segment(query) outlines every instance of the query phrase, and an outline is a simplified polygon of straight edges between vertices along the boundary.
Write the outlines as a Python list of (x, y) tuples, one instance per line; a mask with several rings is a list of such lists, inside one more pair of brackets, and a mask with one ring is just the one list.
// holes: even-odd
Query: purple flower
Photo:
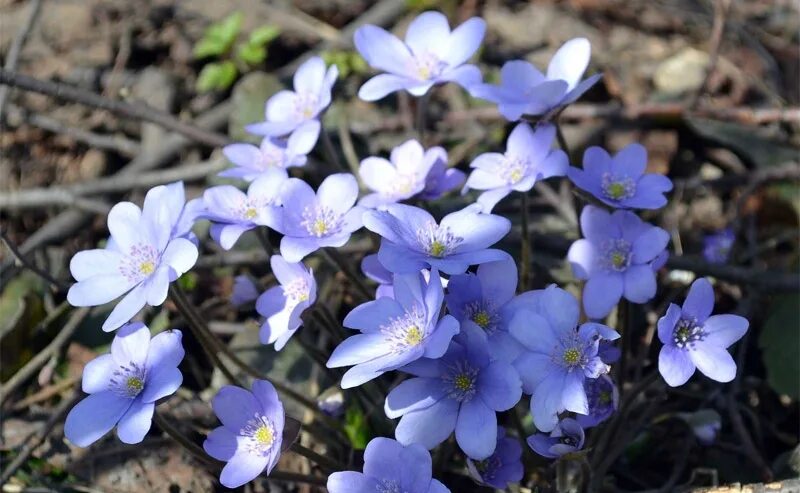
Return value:
[(394, 298), (384, 297), (359, 305), (346, 316), (343, 322), (344, 327), (356, 329), (363, 333), (348, 338), (335, 349), (326, 365), (331, 368), (355, 365), (344, 374), (341, 384), (342, 388), (351, 388), (373, 379), (388, 371), (394, 370), (420, 358), (439, 358), (444, 354), (453, 336), (459, 332), (459, 323), (450, 315), (439, 318), (443, 300), (443, 289), (439, 273), (433, 269), (428, 283), (420, 273), (393, 276)]
[(523, 348), (519, 342), (507, 332), (509, 323), (518, 309), (524, 306), (529, 295), (525, 293), (517, 297), (513, 296), (517, 287), (518, 274), (514, 260), (510, 258), (504, 260), (486, 263), (479, 266), (476, 274), (468, 273), (454, 276), (450, 278), (445, 298), (449, 312), (462, 324), (475, 324), (481, 331), (486, 340), (485, 342), (492, 358), (512, 362), (519, 355)]
[(497, 489), (505, 490), (509, 483), (519, 482), (523, 476), (523, 467), (521, 459), (522, 447), (517, 439), (505, 436), (505, 430), (498, 426), (497, 431), (497, 441), (494, 453), (485, 460), (479, 461), (467, 458), (467, 465), (470, 476), (479, 483), (491, 486)]
[(378, 259), (378, 254), (371, 254), (366, 256), (362, 259), (361, 266), (362, 271), (366, 277), (374, 281), (378, 284), (375, 295), (376, 299), (384, 296), (394, 298), (392, 282), (393, 284), (393, 278), (392, 273), (382, 266)]
[(78, 252), (70, 261), (70, 271), (77, 282), (69, 288), (67, 299), (74, 306), (98, 306), (109, 302), (125, 294), (112, 311), (101, 328), (106, 331), (115, 330), (128, 321), (145, 305), (158, 306), (166, 299), (169, 284), (193, 266), (198, 256), (198, 249), (190, 239), (175, 236), (181, 234), (189, 235), (192, 221), (185, 218), (182, 194), (174, 193), (178, 187), (182, 193), (182, 185), (174, 185), (153, 187), (146, 195), (143, 210), (131, 202), (122, 202), (115, 205), (108, 214), (108, 225), (111, 237), (105, 249), (95, 249)]
[(316, 283), (312, 272), (301, 263), (289, 263), (279, 255), (274, 255), (269, 259), (272, 271), (280, 285), (270, 288), (257, 298), (256, 307), (258, 313), (267, 318), (260, 329), (260, 339), (263, 344), (274, 344), (277, 351), (281, 350), (286, 343), (291, 337), (302, 325), (301, 314), (316, 301)]
[(280, 248), (281, 253), (288, 262), (299, 262), (306, 256), (322, 247), (341, 247), (348, 241), (352, 233), (362, 227), (362, 207), (353, 207), (358, 194), (358, 184), (353, 175), (342, 173), (329, 175), (320, 185), (316, 194), (306, 182), (296, 178), (289, 178), (281, 188), (280, 199), (282, 204), (276, 223), (271, 227), (284, 235), (281, 241)]
[(280, 201), (279, 196), (282, 186), (287, 180), (287, 176), (283, 170), (272, 169), (264, 173), (257, 179), (251, 183), (246, 194), (230, 184), (210, 188), (205, 191), (203, 197), (205, 208), (203, 216), (212, 221), (210, 232), (212, 238), (216, 241), (226, 250), (232, 248), (241, 235), (245, 232), (258, 227), (274, 225), (278, 220), (279, 207)]
[(401, 418), (395, 430), (396, 439), (402, 444), (419, 443), (430, 449), (447, 439), (454, 430), (457, 444), (468, 457), (479, 460), (487, 459), (494, 451), (497, 441), (497, 420), (496, 413), (510, 409), (520, 400), (522, 392), (520, 377), (512, 365), (502, 361), (491, 361), (485, 340), (474, 325), (465, 325), (459, 342), (453, 341), (445, 354), (439, 359), (420, 359), (399, 370), (416, 376), (404, 381), (390, 392), (386, 399), (384, 409), (389, 418)]
[(736, 363), (726, 349), (741, 338), (750, 326), (748, 320), (740, 316), (729, 314), (710, 316), (714, 305), (714, 291), (708, 280), (700, 277), (692, 284), (682, 307), (671, 303), (666, 313), (658, 322), (658, 335), (663, 345), (659, 355), (659, 371), (668, 385), (675, 387), (684, 384), (694, 373), (696, 368), (708, 377), (719, 382), (731, 382), (736, 374)]
[(569, 178), (579, 188), (591, 194), (600, 201), (614, 208), (633, 209), (658, 209), (668, 204), (664, 193), (669, 192), (673, 186), (671, 180), (664, 175), (653, 173), (645, 174), (647, 163), (647, 151), (642, 145), (634, 143), (625, 147), (612, 158), (603, 148), (592, 146), (585, 151), (583, 159), (583, 169), (572, 167), (567, 172)]
[(645, 303), (656, 294), (655, 270), (651, 264), (665, 249), (669, 241), (669, 234), (664, 230), (643, 221), (630, 211), (618, 210), (611, 214), (598, 207), (587, 205), (582, 211), (580, 221), (584, 238), (574, 242), (569, 249), (568, 258), (576, 279), (587, 280), (583, 292), (583, 304), (588, 318), (599, 319), (605, 317), (623, 296), (632, 303)]
[[(368, 157), (361, 162), (359, 173), (366, 186), (374, 192), (365, 196), (359, 201), (360, 205), (372, 208), (409, 199), (415, 196), (434, 198), (459, 185), (459, 178), (463, 182), (463, 173), (457, 170), (451, 170), (456, 173), (446, 173), (447, 156), (446, 151), (440, 147), (434, 147), (425, 151), (417, 140), (409, 140), (393, 149), (388, 160), (377, 157)], [(435, 176), (430, 176), (435, 172)]]
[(117, 435), (122, 442), (131, 444), (141, 442), (150, 428), (156, 401), (174, 393), (182, 384), (182, 373), (177, 369), (185, 354), (181, 343), (182, 333), (177, 330), (163, 331), (151, 339), (149, 330), (143, 323), (132, 323), (120, 328), (112, 342), (110, 353), (102, 355), (87, 363), (83, 371), (82, 390), (90, 395), (77, 404), (67, 416), (64, 431), (67, 438), (77, 446), (86, 447), (98, 440), (116, 426)]
[(698, 441), (701, 445), (708, 446), (712, 445), (716, 440), (716, 438), (721, 429), (721, 418), (718, 412), (712, 409), (701, 409), (691, 413), (678, 413), (678, 417), (685, 421), (689, 425)]
[(451, 275), (465, 272), (469, 266), (508, 258), (508, 254), (501, 250), (488, 248), (507, 234), (511, 226), (510, 220), (500, 216), (481, 213), (481, 206), (474, 204), (444, 217), (439, 225), (429, 213), (419, 208), (401, 204), (389, 204), (382, 210), (370, 210), (364, 213), (363, 220), (366, 228), (383, 237), (378, 254), (381, 264), (390, 271), (396, 273), (413, 273), (425, 268), (434, 268)]
[(309, 131), (294, 131), (286, 141), (268, 137), (264, 137), (259, 147), (246, 143), (236, 143), (223, 147), (223, 153), (227, 159), (235, 166), (218, 174), (223, 177), (240, 178), (248, 181), (252, 181), (268, 170), (277, 169), (285, 170), (291, 167), (304, 166), (307, 160), (306, 156), (315, 145), (317, 136)]
[(589, 413), (589, 403), (584, 383), (587, 378), (596, 378), (608, 372), (608, 368), (598, 355), (598, 345), (601, 340), (616, 340), (620, 335), (607, 326), (595, 323), (586, 323), (578, 326), (580, 312), (577, 300), (567, 291), (552, 285), (543, 290), (534, 291), (523, 309), (518, 311), (510, 323), (509, 332), (525, 347), (523, 353), (513, 362), (522, 379), (524, 393), (532, 394), (531, 408), (534, 424), (538, 430), (549, 432), (557, 425), (559, 413), (565, 410), (585, 415)]
[(405, 447), (396, 441), (388, 438), (379, 437), (371, 440), (365, 449), (363, 473), (352, 471), (335, 472), (328, 477), (327, 488), (330, 493), (391, 493), (395, 492), (410, 493), (450, 493), (448, 489), (431, 475), (432, 461), (429, 452), (417, 444), (411, 444)]
[(534, 131), (527, 123), (519, 123), (508, 137), (506, 154), (484, 153), (475, 158), (470, 166), (473, 170), (468, 179), (464, 188), (465, 193), (469, 188), (484, 190), (477, 202), (484, 206), (484, 212), (490, 212), (495, 204), (513, 191), (526, 192), (530, 190), (537, 180), (565, 175), (569, 166), (568, 157), (564, 151), (551, 149), (556, 133), (555, 126), (548, 124), (538, 125)]
[(541, 456), (555, 459), (567, 454), (576, 452), (582, 448), (584, 444), (585, 436), (584, 431), (579, 423), (573, 419), (567, 418), (560, 421), (557, 426), (549, 435), (545, 433), (538, 433), (527, 438), (527, 442), (530, 447)]
[(235, 306), (240, 306), (255, 301), (259, 296), (259, 291), (252, 279), (247, 275), (239, 275), (234, 278), (234, 283), (230, 302)]
[(591, 53), (590, 42), (584, 38), (575, 38), (562, 45), (554, 55), (549, 64), (546, 75), (541, 73), (536, 67), (526, 61), (518, 60), (506, 62), (500, 72), (501, 81), (500, 85), (478, 84), (470, 88), (470, 93), (475, 97), (488, 100), (498, 105), (498, 109), (503, 116), (510, 121), (517, 121), (524, 115), (542, 115), (561, 106), (567, 105), (575, 101), (601, 78), (601, 73), (580, 81), (588, 65)]
[(338, 69), (334, 64), (326, 70), (326, 66), (321, 57), (312, 57), (301, 65), (297, 70), (293, 78), (294, 91), (282, 90), (273, 95), (266, 103), (265, 122), (250, 124), (245, 127), (247, 131), (257, 135), (262, 135), (274, 137), (286, 135), (293, 132), (300, 132), (302, 136), (299, 140), (316, 143), (321, 127), (318, 118), (331, 102), (331, 94), (332, 88), (338, 76)]
[(588, 399), (588, 415), (578, 414), (575, 418), (580, 425), (584, 428), (594, 427), (609, 418), (616, 410), (618, 406), (619, 394), (617, 389), (610, 377), (606, 375), (602, 375), (595, 379), (587, 379), (584, 384), (585, 389)]
[(726, 228), (714, 234), (706, 235), (704, 239), (704, 244), (703, 255), (707, 261), (717, 264), (723, 264), (727, 262), (730, 254), (731, 249), (735, 241), (735, 234), (731, 228)]
[(212, 401), (212, 408), (222, 424), (208, 435), (203, 444), (205, 451), (215, 459), (227, 462), (220, 475), (221, 484), (229, 488), (236, 488), (254, 479), (266, 470), (267, 476), (277, 464), (281, 452), (282, 436), (285, 420), (284, 409), (275, 389), (270, 382), (263, 380), (254, 380), (251, 392), (239, 387), (227, 385), (222, 387)]
[(361, 99), (368, 101), (378, 100), (393, 92), (405, 89), (414, 96), (422, 96), (435, 84), (455, 82), (466, 89), (482, 80), (479, 69), (475, 65), (464, 64), (477, 50), (484, 36), (486, 25), (482, 19), (474, 17), (466, 21), (451, 32), (446, 16), (438, 12), (423, 12), (409, 25), (404, 42), (383, 29), (373, 25), (362, 26), (355, 32), (354, 39), (356, 48), (370, 66), (389, 73), (374, 76), (360, 88), (358, 95)]

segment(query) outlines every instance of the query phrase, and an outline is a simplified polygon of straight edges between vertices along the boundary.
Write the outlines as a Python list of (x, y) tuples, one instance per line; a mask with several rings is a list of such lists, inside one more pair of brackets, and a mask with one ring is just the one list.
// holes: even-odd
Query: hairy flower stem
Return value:
[(554, 120), (554, 124), (556, 129), (556, 134), (559, 145), (563, 151), (567, 154), (568, 158), (570, 157), (570, 150), (562, 130), (560, 125), (558, 121)]
[(298, 454), (307, 458), (329, 472), (341, 471), (346, 469), (346, 466), (339, 463), (339, 462), (318, 453), (296, 442), (289, 448), (293, 451)]
[(321, 251), (326, 260), (336, 268), (342, 271), (351, 281), (359, 293), (360, 296), (369, 301), (373, 296), (373, 294), (364, 282), (362, 278), (355, 273), (345, 258), (334, 248), (323, 248)]
[(256, 229), (256, 234), (258, 239), (265, 251), (267, 255), (267, 263), (272, 256), (274, 252), (274, 249), (270, 240), (268, 236), (268, 229), (265, 227), (261, 227)]
[(170, 286), (170, 295), (182, 313), (215, 364), (219, 366), (221, 371), (233, 382), (237, 382), (236, 377), (230, 372), (217, 355), (217, 353), (223, 353), (227, 359), (247, 374), (254, 378), (270, 381), (278, 391), (291, 398), (311, 411), (330, 428), (340, 433), (341, 428), (340, 424), (321, 411), (313, 400), (309, 399), (283, 383), (269, 378), (243, 361), (226, 345), (211, 332), (194, 309), (179, 286), (174, 283)]
[(343, 166), (338, 157), (336, 150), (328, 133), (323, 127), (320, 132), (320, 133), (325, 155), (329, 165), (332, 167), (334, 172), (344, 171), (348, 171), (346, 167)]
[(527, 192), (522, 192), (521, 203), (521, 247), (519, 271), (519, 282), (520, 290), (524, 291), (528, 289), (530, 283), (531, 247), (529, 224), (529, 201)]
[(420, 142), (424, 147), (425, 143), (425, 131), (426, 127), (428, 103), (430, 98), (431, 91), (430, 90), (416, 100), (416, 128)]

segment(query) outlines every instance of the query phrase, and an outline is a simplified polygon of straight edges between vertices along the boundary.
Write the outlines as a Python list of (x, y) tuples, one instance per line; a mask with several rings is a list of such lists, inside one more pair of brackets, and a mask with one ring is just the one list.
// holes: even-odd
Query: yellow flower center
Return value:
[(599, 403), (604, 405), (610, 403), (612, 399), (612, 396), (610, 392), (604, 391), (599, 393), (598, 400)]
[(139, 270), (141, 274), (148, 275), (152, 274), (155, 270), (155, 266), (153, 261), (148, 260), (143, 262), (139, 265)]
[(614, 266), (614, 267), (618, 268), (623, 267), (627, 259), (625, 254), (618, 252), (616, 252), (612, 254), (612, 258), (611, 259)]
[(271, 429), (265, 425), (261, 425), (256, 431), (253, 436), (257, 443), (265, 447), (269, 447), (272, 443), (274, 439), (273, 433)]
[(245, 214), (244, 214), (247, 219), (251, 219), (255, 218), (258, 214), (256, 209), (253, 207), (248, 207), (250, 208), (246, 209)]
[(482, 328), (486, 328), (489, 324), (491, 320), (489, 314), (485, 311), (480, 311), (474, 315), (473, 320), (476, 324)]
[(405, 334), (405, 343), (409, 346), (416, 346), (420, 344), (422, 340), (422, 334), (418, 326), (414, 325), (408, 328)]
[(563, 360), (566, 364), (570, 365), (574, 365), (578, 363), (581, 355), (579, 350), (575, 348), (569, 348), (564, 352), (563, 356)]
[(328, 231), (328, 226), (323, 218), (317, 218), (313, 224), (313, 229), (317, 236), (325, 235)]
[(439, 257), (443, 255), (447, 247), (441, 242), (435, 239), (431, 244), (429, 250), (431, 255), (435, 257)]
[(454, 385), (457, 389), (461, 391), (466, 392), (472, 389), (473, 381), (469, 376), (463, 374), (457, 376), (454, 380)]
[(616, 182), (609, 184), (606, 191), (609, 196), (613, 199), (619, 199), (626, 194), (626, 188), (624, 184), (620, 182)]
[(517, 169), (515, 169), (511, 171), (510, 176), (509, 176), (512, 183), (516, 183), (520, 181), (523, 175), (522, 174), (521, 170)]
[(136, 395), (141, 392), (144, 386), (144, 383), (140, 377), (130, 376), (126, 381), (126, 386), (130, 393)]

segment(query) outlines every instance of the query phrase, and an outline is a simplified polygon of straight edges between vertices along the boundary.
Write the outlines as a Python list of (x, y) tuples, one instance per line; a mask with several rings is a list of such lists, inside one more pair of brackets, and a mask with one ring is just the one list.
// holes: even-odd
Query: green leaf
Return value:
[(231, 60), (219, 63), (211, 63), (203, 67), (203, 68), (197, 79), (196, 88), (198, 92), (207, 92), (215, 90), (224, 90), (231, 86), (235, 80), (238, 73), (236, 66)]
[(206, 30), (202, 39), (194, 46), (194, 56), (198, 59), (213, 56), (219, 56), (230, 50), (240, 31), (243, 17), (242, 13), (237, 11), (221, 21), (210, 25)]
[(267, 53), (266, 48), (262, 45), (250, 43), (243, 43), (238, 46), (236, 57), (247, 65), (257, 65), (261, 63), (266, 59)]
[(264, 25), (251, 32), (249, 36), (248, 43), (254, 45), (265, 46), (280, 35), (280, 30), (278, 27), (270, 25)]
[(366, 418), (359, 407), (352, 405), (346, 409), (344, 430), (349, 440), (352, 447), (356, 450), (364, 450), (370, 438), (370, 433)]
[(222, 54), (226, 51), (227, 47), (224, 43), (217, 39), (205, 37), (196, 44), (194, 48), (193, 54), (196, 59), (200, 59), (213, 56), (218, 56)]
[(800, 318), (800, 301), (796, 295), (792, 294), (776, 296), (770, 307), (770, 316), (765, 323), (760, 336), (759, 343), (767, 373), (767, 381), (775, 391), (789, 396), (796, 400), (800, 399), (800, 328), (797, 323)]
[(235, 81), (238, 74), (238, 70), (234, 62), (230, 61), (226, 61), (220, 64), (220, 77), (218, 82), (217, 89), (223, 90), (227, 89), (231, 87)]
[(218, 32), (221, 39), (228, 46), (232, 45), (239, 33), (240, 32), (244, 16), (242, 12), (236, 11), (223, 20), (218, 24), (219, 30)]

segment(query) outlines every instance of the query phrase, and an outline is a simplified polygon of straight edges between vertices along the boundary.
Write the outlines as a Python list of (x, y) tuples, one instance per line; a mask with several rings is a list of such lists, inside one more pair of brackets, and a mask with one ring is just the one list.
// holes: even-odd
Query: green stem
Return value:
[(341, 270), (351, 281), (359, 293), (363, 298), (368, 300), (373, 298), (373, 294), (364, 282), (362, 278), (357, 275), (342, 255), (336, 250), (336, 249), (328, 247), (321, 249), (323, 256), (335, 267)]
[(328, 472), (332, 472), (345, 470), (347, 467), (330, 458), (322, 455), (298, 443), (294, 443), (290, 449), (296, 453), (303, 456), (312, 461), (321, 467), (328, 469)]
[(327, 159), (329, 163), (337, 172), (342, 171), (348, 171), (342, 164), (339, 159), (330, 137), (326, 130), (322, 127), (320, 132), (324, 150)]
[(567, 154), (568, 158), (571, 155), (570, 150), (562, 130), (560, 124), (556, 121), (554, 123), (556, 130), (556, 134), (559, 145), (563, 151)]
[(530, 283), (531, 248), (530, 243), (529, 218), (528, 192), (522, 192), (521, 207), (521, 248), (519, 272), (520, 280), (520, 290), (523, 291), (527, 290)]
[(427, 110), (429, 100), (432, 88), (427, 93), (417, 99), (416, 110), (416, 128), (419, 138), (420, 143), (424, 145), (425, 131), (426, 130)]

